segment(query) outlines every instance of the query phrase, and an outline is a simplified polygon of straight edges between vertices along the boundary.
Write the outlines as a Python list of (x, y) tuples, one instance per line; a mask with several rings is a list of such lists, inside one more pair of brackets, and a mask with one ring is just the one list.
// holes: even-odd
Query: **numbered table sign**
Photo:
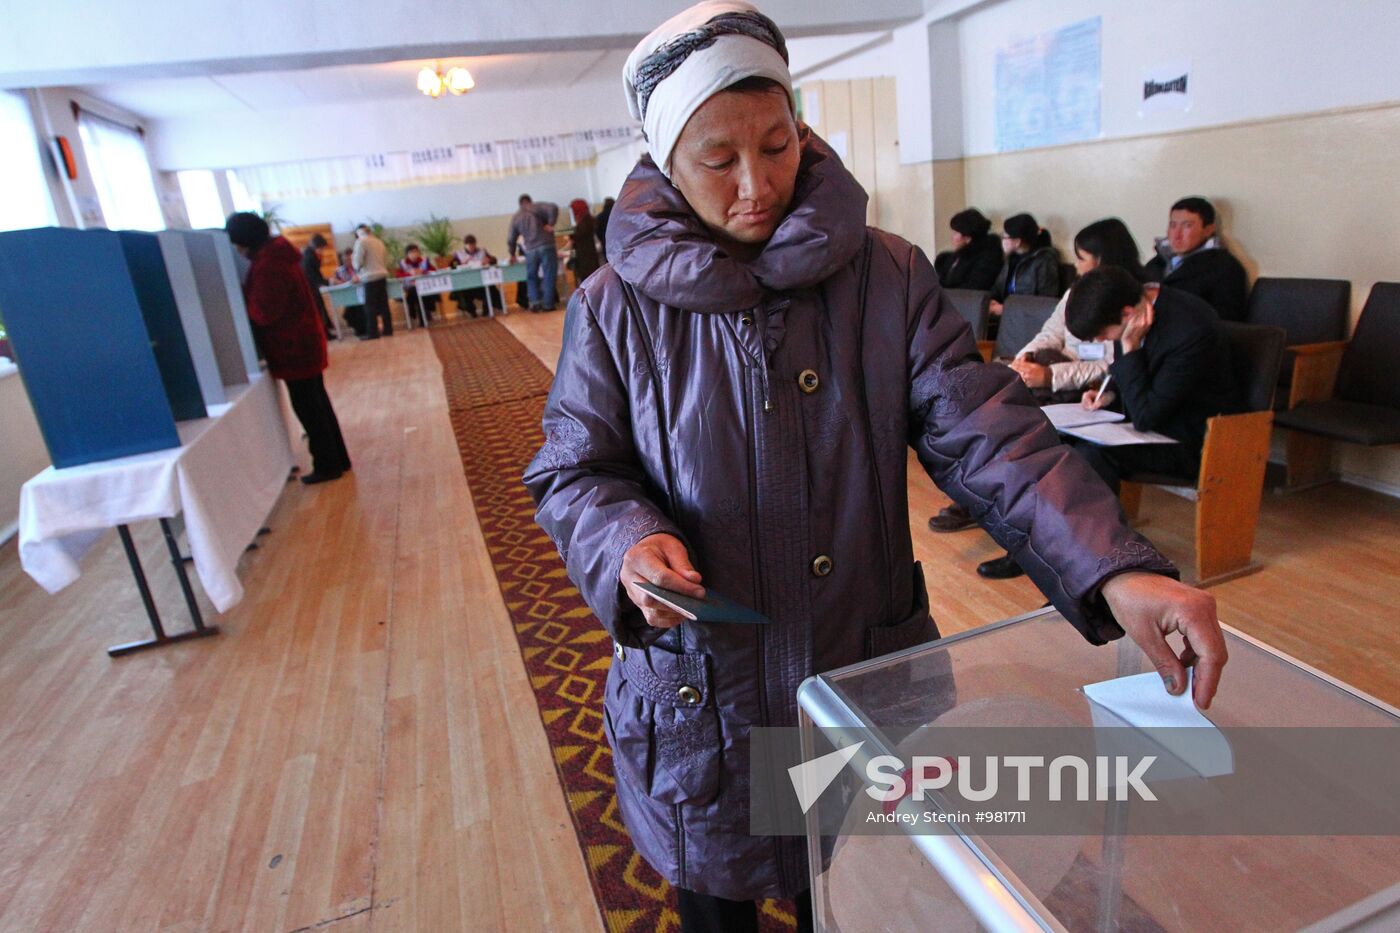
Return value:
[(482, 270), (481, 278), (483, 286), (496, 285), (504, 284), (504, 275), (503, 270), (498, 267), (487, 267)]
[(432, 275), (418, 278), (415, 283), (418, 293), (425, 296), (449, 292), (453, 290), (452, 279), (451, 275)]

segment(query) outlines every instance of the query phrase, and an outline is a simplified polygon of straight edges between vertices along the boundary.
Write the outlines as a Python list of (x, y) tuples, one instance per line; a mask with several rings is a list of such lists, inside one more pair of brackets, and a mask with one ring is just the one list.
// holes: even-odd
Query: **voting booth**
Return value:
[(0, 233), (0, 308), (25, 385), (54, 466), (63, 467), (179, 446), (175, 419), (204, 417), (205, 412), (174, 300), (164, 279), (163, 261), (154, 235), (44, 228)]
[[(830, 931), (1001, 931), (1400, 930), (1400, 836), (1397, 832), (1395, 773), (1367, 773), (1378, 761), (1393, 769), (1400, 721), (1395, 710), (1227, 628), (1229, 662), (1213, 707), (1201, 714), (1188, 699), (1170, 697), (1138, 647), (1127, 639), (1093, 647), (1052, 608), (804, 681), (799, 695), (803, 762), (837, 761), (840, 773), (804, 815), (816, 929)], [(1101, 751), (1147, 735), (1198, 736), (1196, 751), (1157, 757), (1191, 764), (1145, 780), (1160, 797), (1149, 804), (1134, 794), (1089, 792), (1078, 825), (1037, 822), (1034, 802), (1026, 825), (951, 820), (946, 793), (932, 792), (917, 801), (907, 787), (880, 803), (867, 795), (873, 758), (891, 756), (882, 774), (893, 774), (925, 753), (969, 767), (968, 759), (951, 757), (956, 737), (978, 730), (1000, 736), (1076, 737)], [(1182, 728), (1158, 728), (1175, 717)], [(890, 824), (876, 834), (868, 824)]]

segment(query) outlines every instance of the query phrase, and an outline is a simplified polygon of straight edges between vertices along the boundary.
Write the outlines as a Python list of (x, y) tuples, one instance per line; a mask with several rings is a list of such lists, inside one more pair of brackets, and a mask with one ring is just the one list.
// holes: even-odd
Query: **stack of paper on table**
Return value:
[(1079, 403), (1063, 403), (1043, 406), (1041, 410), (1057, 430), (1080, 427), (1096, 424), (1123, 421), (1125, 417), (1123, 413), (1105, 409), (1087, 410)]

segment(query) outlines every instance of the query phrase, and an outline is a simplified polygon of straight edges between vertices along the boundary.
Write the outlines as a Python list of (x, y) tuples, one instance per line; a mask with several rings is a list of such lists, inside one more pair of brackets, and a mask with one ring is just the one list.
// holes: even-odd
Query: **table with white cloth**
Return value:
[[(237, 604), (245, 593), (236, 573), (239, 558), (259, 533), (285, 485), (294, 462), (275, 379), (263, 374), (247, 385), (231, 389), (228, 404), (209, 406), (209, 417), (179, 423), (180, 447), (60, 469), (49, 467), (26, 482), (21, 491), (19, 523), (19, 555), (25, 572), (52, 594), (77, 580), (82, 558), (108, 529), (118, 529), (155, 635), (153, 639), (107, 649), (114, 655), (218, 632), (216, 627), (204, 626), (169, 519), (182, 514), (193, 566), (215, 610), (223, 613)], [(159, 520), (195, 629), (171, 636), (164, 633), (127, 525), (142, 520)]]

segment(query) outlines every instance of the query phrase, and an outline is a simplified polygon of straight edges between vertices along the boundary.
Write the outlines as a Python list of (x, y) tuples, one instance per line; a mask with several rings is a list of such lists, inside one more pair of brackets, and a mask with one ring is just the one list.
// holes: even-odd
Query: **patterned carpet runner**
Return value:
[[(430, 334), (442, 366), (451, 419), (463, 466), (497, 579), (513, 625), (605, 926), (612, 933), (678, 930), (679, 922), (671, 889), (635, 852), (617, 811), (610, 751), (603, 733), (602, 701), (604, 681), (612, 658), (611, 641), (567, 577), (564, 566), (549, 538), (533, 523), (534, 506), (520, 478), (543, 439), (539, 421), (552, 377), (548, 369), (498, 322), (486, 319), (433, 328)], [(790, 930), (794, 925), (790, 902), (767, 901), (761, 911), (764, 931)]]

